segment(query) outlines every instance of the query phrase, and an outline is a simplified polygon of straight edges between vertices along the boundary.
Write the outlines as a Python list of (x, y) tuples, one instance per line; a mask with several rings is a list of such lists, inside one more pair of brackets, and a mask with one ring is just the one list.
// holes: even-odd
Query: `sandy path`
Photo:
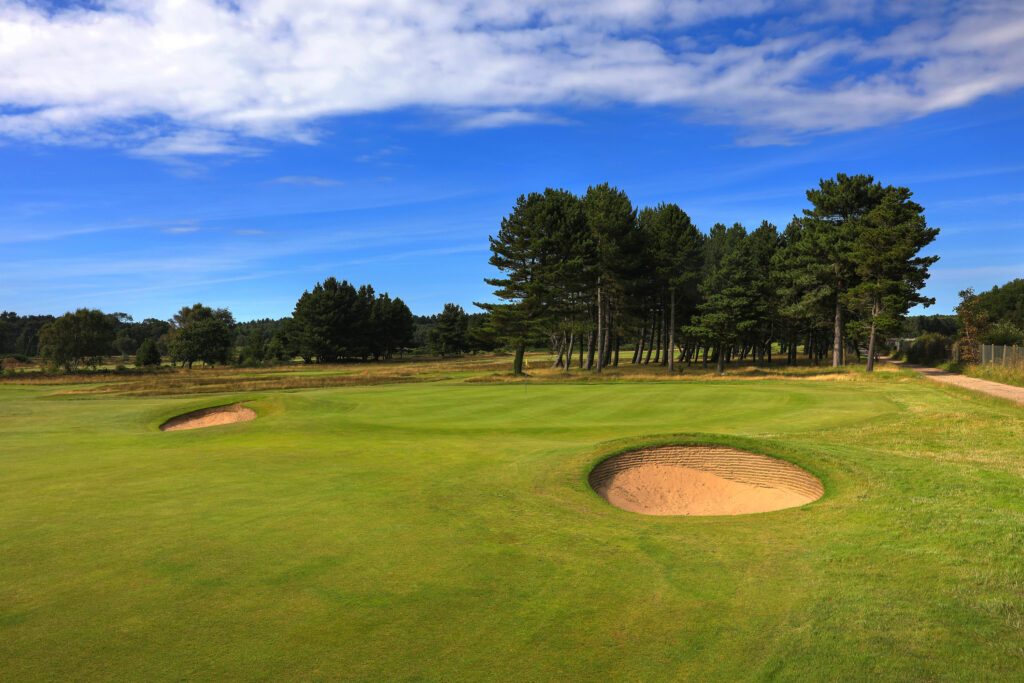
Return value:
[(975, 378), (953, 373), (936, 368), (914, 365), (901, 361), (887, 361), (913, 370), (934, 381), (950, 385), (957, 386), (1015, 402), (1020, 405), (1024, 406), (1024, 388), (982, 379)]

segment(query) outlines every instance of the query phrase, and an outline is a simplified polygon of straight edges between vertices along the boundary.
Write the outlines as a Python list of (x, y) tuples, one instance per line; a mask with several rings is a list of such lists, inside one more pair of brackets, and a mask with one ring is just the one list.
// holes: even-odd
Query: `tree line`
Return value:
[[(376, 293), (371, 285), (356, 286), (330, 277), (301, 294), (290, 317), (238, 323), (227, 308), (212, 308), (201, 303), (183, 307), (167, 321), (149, 318), (137, 324), (125, 313), (108, 313), (84, 307), (60, 316), (21, 316), (5, 311), (0, 317), (0, 353), (26, 358), (38, 355), (69, 372), (100, 364), (104, 357), (120, 353), (124, 359), (134, 353), (136, 366), (157, 366), (165, 360), (190, 368), (198, 361), (206, 365), (258, 365), (265, 362), (300, 357), (307, 362), (335, 362), (345, 359), (388, 359), (415, 344), (414, 316), (402, 299)], [(461, 352), (469, 347), (463, 336), (445, 336), (446, 350)]]
[(919, 252), (934, 240), (939, 230), (927, 226), (923, 209), (905, 187), (883, 186), (871, 176), (838, 174), (806, 192), (810, 204), (781, 231), (767, 220), (750, 232), (743, 224), (716, 224), (703, 234), (679, 206), (668, 203), (637, 209), (625, 192), (606, 183), (589, 187), (582, 197), (560, 188), (520, 196), (490, 241), (490, 263), (501, 275), (486, 279), (500, 302), (476, 304), (490, 313), (492, 333), (515, 348), (514, 373), (521, 373), (525, 347), (547, 340), (556, 356), (554, 367), (595, 369), (619, 364), (621, 348), (632, 348), (631, 363), (659, 363), (673, 369), (676, 362), (714, 361), (720, 373), (729, 360), (751, 358), (758, 364), (772, 361), (773, 344), (777, 344), (792, 365), (801, 346), (810, 358), (821, 360), (830, 355), (835, 366), (845, 363), (845, 355), (866, 346), (871, 371), (880, 334), (895, 334), (911, 306), (935, 302), (919, 293), (937, 256), (919, 256)]

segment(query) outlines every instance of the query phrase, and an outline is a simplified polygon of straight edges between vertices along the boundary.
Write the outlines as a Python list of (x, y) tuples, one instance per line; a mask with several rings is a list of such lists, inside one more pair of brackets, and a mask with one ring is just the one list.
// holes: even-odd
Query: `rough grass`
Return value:
[[(453, 380), (481, 383), (522, 383), (524, 378), (511, 375), (511, 356), (486, 354), (444, 359), (414, 359), (375, 363), (354, 363), (319, 365), (292, 364), (255, 369), (227, 367), (166, 368), (157, 373), (97, 374), (57, 374), (25, 373), (0, 379), (0, 385), (49, 385), (63, 387), (56, 394), (95, 394), (149, 396), (358, 386), (408, 382), (431, 382)], [(679, 365), (673, 374), (658, 364), (634, 365), (624, 362), (619, 367), (607, 367), (601, 375), (573, 366), (568, 372), (552, 368), (553, 355), (532, 352), (527, 358), (531, 364), (526, 382), (599, 383), (611, 381), (700, 381), (734, 379), (807, 379), (840, 381), (855, 380), (864, 377), (862, 364), (835, 368), (802, 360), (793, 368), (779, 363), (758, 367), (749, 362), (728, 364), (725, 376), (718, 375), (713, 364)], [(898, 368), (881, 364), (875, 367), (878, 373), (898, 372)]]
[[(171, 396), (54, 393), (75, 387), (27, 384), (0, 387), (0, 680), (337, 680), (678, 680), (1018, 679), (1024, 676), (1024, 458), (1024, 411), (1000, 401), (945, 389), (902, 371), (852, 375), (856, 381), (723, 380), (563, 382), (537, 377), (513, 384), (455, 381), (498, 372), (439, 365), (431, 382)], [(586, 473), (599, 458), (626, 447), (688, 439), (718, 442), (788, 458), (823, 479), (827, 496), (804, 508), (740, 517), (658, 519), (612, 508), (586, 487)], [(261, 415), (256, 421), (189, 432), (158, 432), (157, 425), (175, 413), (246, 399)], [(273, 381), (275, 373), (251, 372), (250, 382)]]
[(1024, 387), (1024, 364), (1013, 364), (1006, 366), (989, 364), (947, 363), (939, 366), (943, 369), (973, 377), (1017, 386)]

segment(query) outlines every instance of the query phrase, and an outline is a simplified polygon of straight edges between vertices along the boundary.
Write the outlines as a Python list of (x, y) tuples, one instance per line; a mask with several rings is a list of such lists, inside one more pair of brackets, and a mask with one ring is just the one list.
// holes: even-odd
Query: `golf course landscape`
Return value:
[[(23, 378), (0, 382), (0, 679), (5, 680), (658, 680), (853, 680), (1010, 680), (1024, 675), (1024, 411), (1008, 402), (930, 383), (904, 368), (748, 372), (720, 378), (690, 370), (674, 377), (609, 372), (599, 378), (535, 371), (527, 381), (509, 381), (486, 356), (438, 363), (330, 366), (269, 372), (224, 370), (221, 385), (180, 384), (181, 378), (217, 375), (201, 369), (122, 382), (109, 375), (50, 382)], [(588, 487), (588, 473), (609, 455), (657, 443), (722, 445), (768, 455), (796, 464), (822, 481), (825, 496), (803, 507), (739, 516), (646, 516), (614, 508)], [(240, 402), (256, 411), (256, 420), (183, 431), (160, 431), (163, 422), (193, 410)]]

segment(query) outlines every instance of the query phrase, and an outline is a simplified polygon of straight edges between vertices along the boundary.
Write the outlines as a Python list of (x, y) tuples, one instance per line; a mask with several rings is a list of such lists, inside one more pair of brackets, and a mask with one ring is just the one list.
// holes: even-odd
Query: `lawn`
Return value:
[[(1003, 679), (1024, 677), (1024, 411), (1009, 404), (929, 384), (904, 372), (811, 379), (485, 383), (451, 377), (431, 366), (431, 381), (163, 396), (67, 393), (74, 385), (0, 384), (0, 680), (336, 680), (340, 678), (410, 680), (929, 679)], [(750, 448), (795, 462), (823, 479), (827, 495), (806, 507), (764, 514), (716, 518), (646, 517), (612, 508), (586, 486), (586, 473), (599, 458), (632, 445), (692, 440)], [(186, 410), (246, 399), (261, 415), (256, 421), (187, 432), (159, 432), (161, 421)]]

